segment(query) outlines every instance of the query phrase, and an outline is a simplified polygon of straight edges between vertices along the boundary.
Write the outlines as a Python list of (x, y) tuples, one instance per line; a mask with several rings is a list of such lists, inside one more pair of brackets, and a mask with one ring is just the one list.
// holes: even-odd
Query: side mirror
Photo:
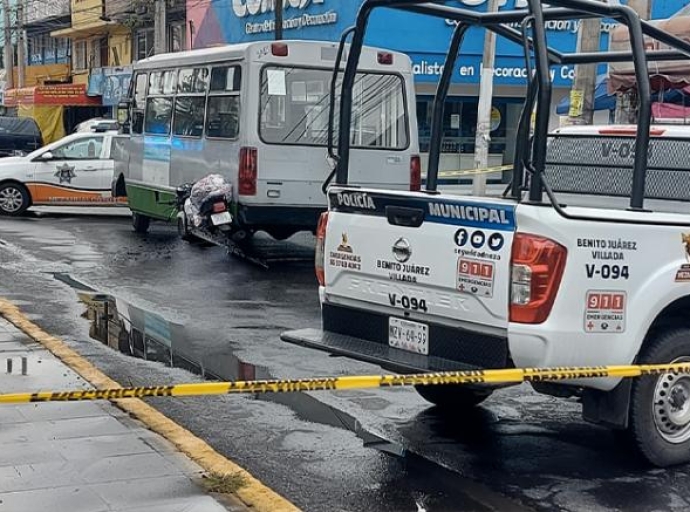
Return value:
[(51, 151), (46, 151), (45, 153), (41, 154), (39, 158), (44, 161), (53, 160), (54, 158), (54, 156)]

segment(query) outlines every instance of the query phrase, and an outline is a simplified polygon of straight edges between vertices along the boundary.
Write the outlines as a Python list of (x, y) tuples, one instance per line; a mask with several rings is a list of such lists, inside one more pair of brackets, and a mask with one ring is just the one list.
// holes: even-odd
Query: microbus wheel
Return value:
[[(669, 372), (661, 375), (650, 375), (638, 377), (633, 383), (631, 394), (629, 423), (630, 435), (641, 455), (650, 463), (656, 466), (665, 467), (690, 461), (690, 374)], [(639, 364), (656, 364), (690, 362), (690, 328), (676, 328), (658, 334), (640, 356)]]
[(141, 214), (134, 212), (132, 214), (132, 225), (135, 232), (143, 234), (147, 232), (149, 228), (150, 224), (151, 218)]
[(17, 216), (21, 215), (29, 208), (31, 201), (30, 195), (26, 187), (18, 183), (11, 182), (0, 185), (0, 213), (11, 216)]
[(439, 407), (446, 409), (454, 409), (471, 408), (481, 403), (491, 395), (493, 391), (471, 389), (463, 385), (448, 384), (444, 385), (423, 385), (415, 386), (416, 391), (427, 401)]

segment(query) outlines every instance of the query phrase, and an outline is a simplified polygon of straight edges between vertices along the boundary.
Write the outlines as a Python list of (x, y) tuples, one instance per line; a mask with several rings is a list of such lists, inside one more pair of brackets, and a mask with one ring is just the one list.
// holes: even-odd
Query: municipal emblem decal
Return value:
[(74, 171), (75, 167), (71, 166), (66, 163), (61, 164), (63, 165), (57, 166), (57, 170), (54, 176), (58, 178), (60, 184), (65, 183), (71, 184), (71, 179), (77, 176)]

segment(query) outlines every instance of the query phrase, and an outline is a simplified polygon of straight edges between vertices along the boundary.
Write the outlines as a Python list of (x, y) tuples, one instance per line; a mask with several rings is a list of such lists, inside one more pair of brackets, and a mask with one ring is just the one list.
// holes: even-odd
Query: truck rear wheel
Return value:
[[(663, 467), (684, 463), (690, 461), (690, 375), (670, 372), (658, 376), (652, 375), (638, 377), (633, 384), (631, 395), (629, 423), (630, 434), (639, 451), (647, 461), (656, 466)], [(658, 334), (643, 352), (639, 360), (639, 364), (656, 364), (690, 362), (690, 328), (675, 328)]]
[(454, 409), (474, 407), (484, 401), (491, 395), (492, 391), (484, 390), (471, 389), (464, 385), (446, 384), (448, 385), (425, 385), (415, 386), (416, 391), (426, 400), (431, 403), (442, 408)]
[(132, 225), (135, 232), (143, 234), (147, 232), (149, 228), (151, 218), (138, 213), (132, 212)]

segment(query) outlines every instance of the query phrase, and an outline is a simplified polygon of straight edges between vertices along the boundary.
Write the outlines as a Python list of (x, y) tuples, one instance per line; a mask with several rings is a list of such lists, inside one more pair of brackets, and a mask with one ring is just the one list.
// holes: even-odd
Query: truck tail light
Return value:
[(325, 258), (325, 243), (326, 233), (329, 216), (329, 212), (323, 212), (320, 217), (317, 228), (316, 235), (315, 260), (315, 273), (320, 286), (325, 286), (325, 274), (324, 270)]
[(242, 147), (240, 150), (238, 184), (238, 191), (240, 195), (251, 196), (256, 195), (257, 191), (258, 157), (258, 152), (256, 148), (248, 147)]
[(511, 260), (511, 292), (510, 321), (517, 323), (536, 324), (544, 322), (549, 316), (558, 291), (564, 270), (567, 256), (567, 249), (554, 241), (540, 236), (522, 233), (517, 233), (513, 242)]
[(421, 191), (421, 160), (419, 155), (412, 155), (410, 161), (410, 191)]

